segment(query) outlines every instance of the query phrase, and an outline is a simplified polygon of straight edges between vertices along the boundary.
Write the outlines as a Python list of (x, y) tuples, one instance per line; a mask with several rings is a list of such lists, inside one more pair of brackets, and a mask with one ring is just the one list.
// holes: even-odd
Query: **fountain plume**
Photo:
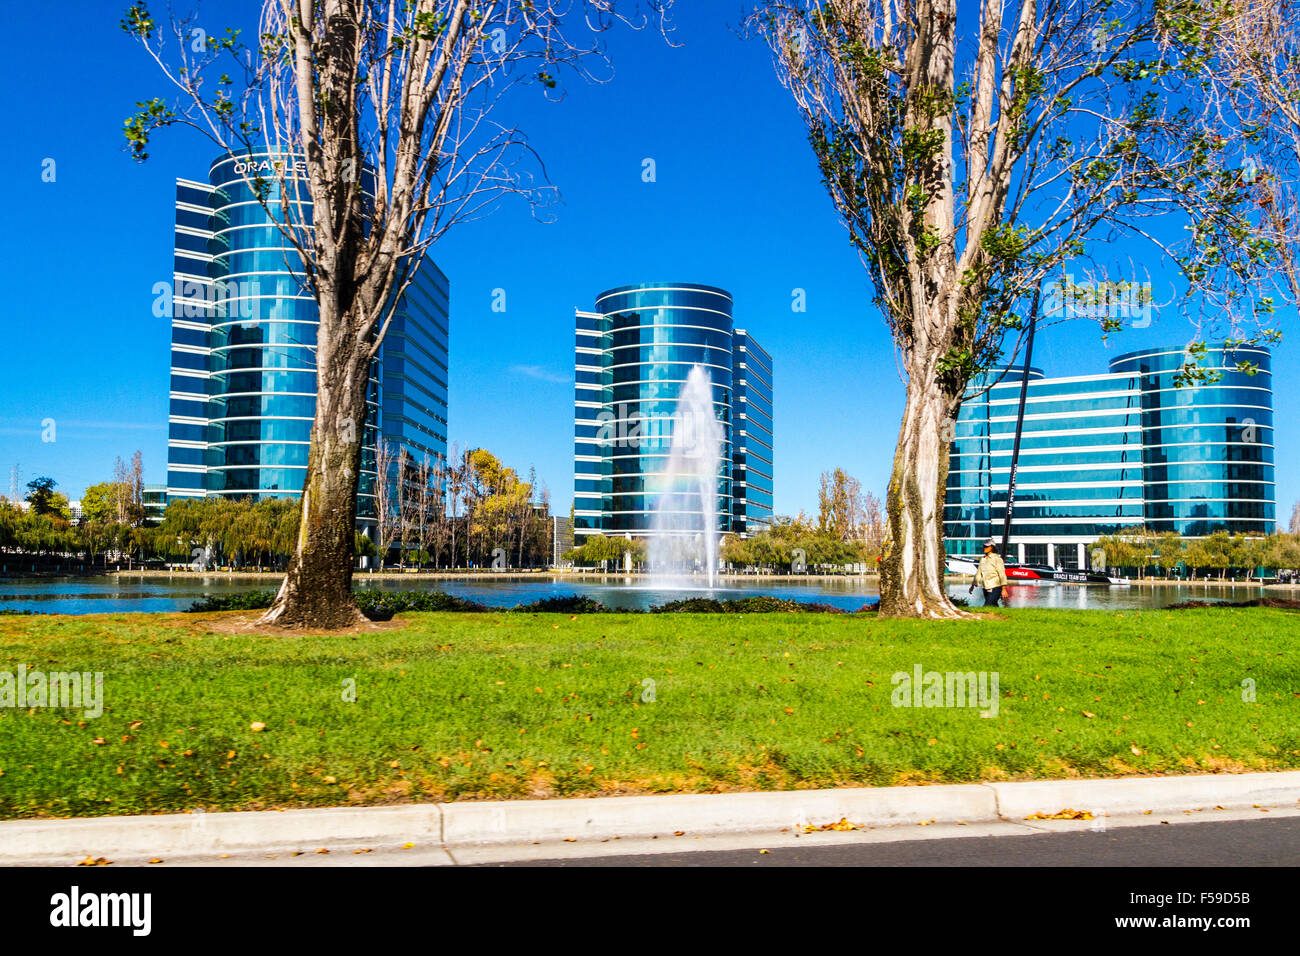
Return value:
[(701, 365), (694, 365), (690, 371), (677, 401), (667, 463), (658, 477), (661, 486), (653, 518), (648, 557), (651, 577), (662, 582), (698, 571), (705, 572), (709, 589), (716, 585), (718, 546), (718, 485), (724, 430), (715, 413), (711, 376)]

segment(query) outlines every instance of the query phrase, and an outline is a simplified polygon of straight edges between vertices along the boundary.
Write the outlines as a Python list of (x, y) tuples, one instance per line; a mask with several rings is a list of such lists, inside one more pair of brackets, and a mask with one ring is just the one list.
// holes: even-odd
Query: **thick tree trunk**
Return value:
[(948, 423), (955, 404), (945, 395), (931, 367), (914, 368), (909, 375), (905, 408), (896, 449), (886, 503), (887, 532), (880, 572), (880, 615), (889, 617), (960, 618), (969, 616), (950, 601), (944, 583), (946, 558), (943, 543), (943, 506), (948, 466)]
[(258, 623), (286, 627), (333, 629), (350, 627), (364, 622), (351, 590), (355, 555), (356, 509), (362, 443), (365, 432), (366, 390), (370, 368), (364, 347), (344, 341), (336, 350), (318, 348), (318, 393), (296, 546), (275, 601)]

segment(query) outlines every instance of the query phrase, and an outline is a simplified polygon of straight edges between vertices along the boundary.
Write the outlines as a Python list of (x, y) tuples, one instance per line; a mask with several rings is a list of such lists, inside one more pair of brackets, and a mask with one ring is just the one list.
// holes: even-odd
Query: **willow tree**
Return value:
[(191, 125), (234, 154), (270, 152), (267, 163), (249, 163), (245, 178), (300, 258), (300, 270), (318, 306), (316, 357), (317, 392), (298, 537), (283, 583), (262, 624), (334, 628), (362, 621), (351, 592), (358, 485), (366, 432), (366, 394), (370, 371), (396, 304), (415, 276), (428, 249), (454, 224), (486, 213), (507, 193), (541, 206), (554, 197), (520, 130), (498, 119), (503, 98), (524, 83), (555, 96), (562, 74), (599, 82), (608, 69), (601, 33), (617, 22), (666, 28), (669, 0), (641, 0), (641, 12), (616, 9), (616, 0), (262, 0), (257, 43), (245, 46), (237, 29), (210, 35), (196, 17), (175, 18), (162, 28), (141, 1), (128, 8), (121, 26), (142, 42), (174, 87), (173, 98), (142, 101), (124, 129), (137, 158), (146, 158), (150, 132), (167, 125)]
[[(1058, 270), (1085, 266), (1114, 279), (1117, 248), (1146, 262), (1161, 258), (1179, 280), (1182, 309), (1192, 319), (1227, 317), (1234, 331), (1254, 330), (1272, 304), (1257, 284), (1274, 274), (1274, 244), (1260, 227), (1238, 164), (1251, 131), (1202, 109), (1198, 97), (1215, 64), (1210, 36), (1231, 11), (1224, 5), (1162, 0), (987, 0), (958, 4), (956, 0), (769, 0), (756, 10), (750, 22), (771, 48), (778, 75), (800, 111), (827, 191), (874, 285), (875, 302), (888, 324), (906, 382), (906, 398), (888, 490), (880, 608), (883, 615), (961, 617), (944, 590), (943, 507), (952, 424), (973, 377), (1012, 358), (1028, 324), (1036, 290)], [(1123, 323), (1110, 316), (1102, 324), (1110, 331)]]

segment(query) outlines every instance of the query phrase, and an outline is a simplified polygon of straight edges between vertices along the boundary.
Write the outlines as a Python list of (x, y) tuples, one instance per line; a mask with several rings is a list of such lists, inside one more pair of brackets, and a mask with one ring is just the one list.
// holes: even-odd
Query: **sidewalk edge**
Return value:
[(73, 863), (88, 857), (159, 858), (266, 852), (308, 852), (331, 846), (417, 846), (443, 849), (539, 842), (648, 838), (682, 833), (703, 836), (824, 826), (845, 819), (858, 825), (875, 827), (909, 823), (980, 823), (1023, 820), (1034, 814), (1054, 814), (1067, 809), (1111, 816), (1201, 809), (1293, 806), (1300, 801), (1300, 771), (1260, 773), (871, 788), (421, 804), (399, 806), (182, 814), (0, 822), (0, 865)]

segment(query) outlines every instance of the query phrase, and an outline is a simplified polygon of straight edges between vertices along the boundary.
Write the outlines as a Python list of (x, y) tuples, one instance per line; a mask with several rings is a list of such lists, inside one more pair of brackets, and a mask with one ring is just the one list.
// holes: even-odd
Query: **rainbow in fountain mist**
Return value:
[(718, 558), (718, 488), (724, 430), (715, 413), (712, 382), (709, 373), (699, 364), (691, 369), (679, 396), (674, 414), (669, 456), (665, 467), (657, 476), (659, 491), (653, 518), (648, 558), (651, 577), (664, 584), (702, 571), (710, 588), (716, 585)]

